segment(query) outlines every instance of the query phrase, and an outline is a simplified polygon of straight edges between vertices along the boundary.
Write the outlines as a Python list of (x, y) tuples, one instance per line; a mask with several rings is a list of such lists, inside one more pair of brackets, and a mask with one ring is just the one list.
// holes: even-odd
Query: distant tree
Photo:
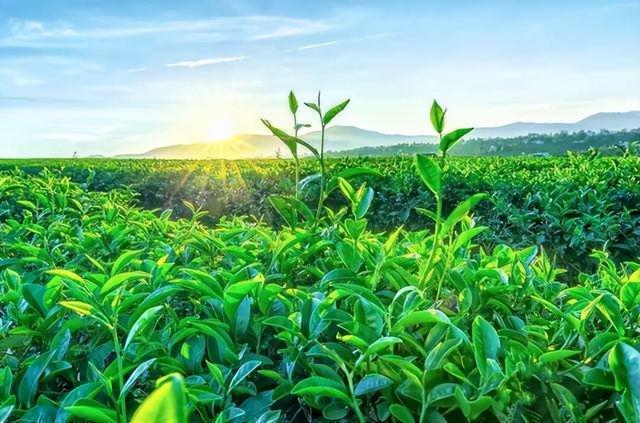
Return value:
[[(581, 131), (573, 133), (563, 132), (552, 134), (530, 134), (516, 137), (506, 138), (472, 139), (461, 141), (455, 155), (472, 156), (498, 155), (503, 156), (528, 155), (563, 155), (569, 152), (585, 152), (592, 148), (598, 149), (602, 154), (611, 155), (625, 154), (626, 147), (635, 141), (640, 140), (640, 129), (613, 131), (602, 130), (598, 132), (590, 131)], [(408, 156), (415, 153), (422, 154), (431, 154), (437, 152), (437, 144), (426, 143), (400, 144), (388, 146), (362, 147), (350, 150), (330, 153), (333, 157), (349, 156), (354, 157), (366, 156), (371, 157), (400, 156)], [(634, 154), (638, 147), (634, 146), (628, 149), (628, 154)], [(620, 145), (622, 150), (615, 147)]]

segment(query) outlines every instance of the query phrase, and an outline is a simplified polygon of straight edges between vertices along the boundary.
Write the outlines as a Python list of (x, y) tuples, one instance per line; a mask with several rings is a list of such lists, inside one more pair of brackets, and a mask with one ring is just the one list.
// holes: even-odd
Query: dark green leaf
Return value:
[(256, 369), (261, 365), (260, 361), (255, 360), (253, 361), (249, 361), (243, 364), (236, 372), (230, 382), (228, 390), (230, 392), (239, 384), (245, 379)]
[(356, 396), (360, 396), (372, 393), (385, 388), (393, 384), (392, 380), (385, 376), (378, 374), (369, 374), (359, 381), (354, 390)]
[(442, 153), (446, 153), (458, 142), (466, 135), (474, 129), (472, 128), (465, 128), (461, 129), (457, 129), (443, 136), (440, 142), (439, 148)]
[(335, 106), (325, 113), (323, 117), (323, 124), (326, 125), (330, 123), (335, 117), (337, 115), (344, 110), (349, 103), (351, 99), (348, 99)]
[(440, 196), (442, 190), (441, 171), (440, 167), (432, 158), (420, 155), (414, 155), (414, 164), (423, 182), (436, 197)]
[(29, 408), (33, 405), (33, 401), (36, 395), (39, 382), (42, 375), (49, 363), (55, 352), (54, 350), (37, 357), (28, 367), (18, 387), (17, 396), (21, 404), (27, 408)]
[(288, 97), (288, 100), (289, 108), (292, 114), (296, 114), (296, 113), (298, 109), (298, 103), (295, 94), (291, 90)]

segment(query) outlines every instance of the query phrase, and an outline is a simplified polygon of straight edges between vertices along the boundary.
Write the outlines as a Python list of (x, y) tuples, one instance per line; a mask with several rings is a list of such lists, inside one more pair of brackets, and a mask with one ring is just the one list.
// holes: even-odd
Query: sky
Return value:
[[(183, 1), (0, 0), (0, 157), (70, 157), (74, 155), (140, 153), (159, 146), (218, 140), (237, 133), (266, 133), (259, 119), (265, 117), (282, 127), (290, 126), (286, 94), (293, 89), (301, 101), (311, 101), (321, 89), (325, 107), (351, 97), (350, 105), (334, 122), (388, 133), (430, 134), (427, 110), (434, 97), (448, 108), (449, 123), (454, 126), (496, 126), (517, 121), (572, 122), (597, 112), (640, 110), (640, 0), (513, 1), (268, 1)], [(300, 119), (314, 123), (314, 115), (304, 110)]]

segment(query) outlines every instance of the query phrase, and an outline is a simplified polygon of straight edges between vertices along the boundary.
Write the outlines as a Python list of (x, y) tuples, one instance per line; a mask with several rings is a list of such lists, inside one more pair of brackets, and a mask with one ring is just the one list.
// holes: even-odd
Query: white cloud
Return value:
[(328, 23), (301, 19), (291, 19), (284, 25), (279, 26), (269, 32), (261, 33), (253, 37), (254, 40), (263, 40), (279, 38), (315, 34), (329, 30), (331, 27)]
[(185, 67), (192, 68), (216, 64), (234, 62), (244, 60), (247, 56), (233, 56), (229, 57), (222, 57), (202, 59), (197, 60), (185, 61), (178, 62), (164, 65), (167, 67)]
[(336, 41), (332, 41), (315, 44), (307, 45), (298, 48), (299, 51), (318, 48), (329, 46), (337, 44), (343, 43), (348, 40), (334, 40)]
[(70, 36), (74, 34), (73, 27), (69, 24), (57, 22), (56, 23), (46, 24), (44, 22), (32, 20), (25, 20), (9, 19), (9, 32), (13, 38), (17, 39), (40, 38), (48, 38), (55, 37)]
[(320, 48), (329, 46), (348, 42), (352, 42), (368, 40), (386, 37), (392, 35), (391, 33), (381, 33), (379, 34), (375, 34), (367, 36), (360, 37), (347, 39), (330, 41), (321, 43), (306, 45), (298, 48), (297, 50), (300, 51), (311, 49)]

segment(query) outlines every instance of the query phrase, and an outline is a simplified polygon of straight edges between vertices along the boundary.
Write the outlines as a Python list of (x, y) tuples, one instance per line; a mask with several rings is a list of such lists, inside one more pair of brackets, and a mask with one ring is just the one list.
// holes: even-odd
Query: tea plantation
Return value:
[[(446, 155), (466, 131), (444, 132), (444, 111), (434, 102), (430, 120), (441, 138), (439, 157), (325, 160), (323, 152), (266, 123), (289, 148), (307, 148), (316, 159), (295, 159), (239, 162), (77, 160), (73, 161), (2, 161), (0, 182), (0, 421), (49, 422), (280, 422), (284, 421), (407, 422), (581, 422), (640, 421), (640, 214), (639, 157), (568, 156), (553, 158), (450, 158)], [(323, 127), (347, 105), (343, 103), (320, 115)]]

